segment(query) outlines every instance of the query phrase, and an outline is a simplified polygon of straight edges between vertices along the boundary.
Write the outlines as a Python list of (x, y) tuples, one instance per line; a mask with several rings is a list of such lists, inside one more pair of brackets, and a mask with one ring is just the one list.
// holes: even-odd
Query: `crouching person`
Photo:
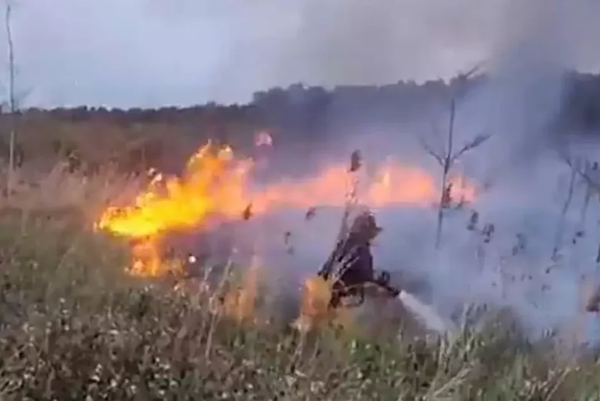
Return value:
[(341, 305), (342, 298), (351, 297), (358, 297), (358, 302), (355, 306), (361, 305), (365, 299), (365, 286), (374, 285), (383, 290), (391, 297), (398, 297), (400, 290), (391, 286), (389, 273), (382, 271), (377, 277), (373, 266), (373, 257), (371, 251), (372, 240), (383, 230), (377, 224), (374, 215), (367, 211), (362, 213), (355, 218), (347, 236), (338, 242), (334, 250), (318, 274), (324, 280), (332, 282), (332, 288), (329, 308), (336, 308)]

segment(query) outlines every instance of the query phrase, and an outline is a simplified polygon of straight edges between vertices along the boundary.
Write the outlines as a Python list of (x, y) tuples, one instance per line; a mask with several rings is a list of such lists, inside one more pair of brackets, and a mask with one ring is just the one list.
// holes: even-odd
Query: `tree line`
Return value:
[[(15, 111), (18, 135), (17, 163), (26, 159), (53, 160), (68, 157), (92, 164), (103, 164), (110, 160), (128, 170), (144, 169), (150, 164), (161, 166), (167, 147), (170, 154), (182, 155), (207, 139), (231, 143), (241, 148), (251, 147), (254, 134), (261, 130), (269, 130), (277, 135), (279, 141), (284, 144), (319, 144), (338, 135), (348, 127), (372, 124), (399, 127), (426, 119), (430, 110), (443, 104), (458, 82), (458, 78), (447, 82), (440, 79), (419, 84), (412, 81), (401, 81), (394, 84), (378, 86), (338, 86), (331, 89), (294, 84), (286, 88), (277, 87), (255, 93), (251, 102), (245, 104), (223, 105), (211, 103), (189, 107), (176, 107), (115, 109), (100, 107), (86, 107), (43, 109), (32, 108)], [(565, 77), (565, 95), (557, 124), (564, 128), (589, 134), (600, 134), (600, 74), (567, 73)], [(8, 155), (9, 112), (0, 115), (0, 128), (3, 140), (0, 144), (0, 154)], [(469, 79), (466, 85), (473, 87), (484, 84), (487, 78), (480, 75)]]

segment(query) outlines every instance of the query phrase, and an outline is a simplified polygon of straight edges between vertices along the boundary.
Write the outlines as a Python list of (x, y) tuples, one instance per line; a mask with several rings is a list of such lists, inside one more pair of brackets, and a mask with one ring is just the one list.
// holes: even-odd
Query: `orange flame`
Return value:
[[(217, 148), (210, 142), (191, 157), (181, 178), (156, 175), (146, 191), (139, 195), (132, 206), (108, 208), (101, 216), (96, 227), (118, 235), (134, 239), (146, 239), (133, 247), (134, 265), (131, 270), (137, 274), (154, 276), (166, 272), (156, 247), (162, 235), (172, 231), (205, 228), (210, 225), (211, 217), (218, 216), (230, 219), (241, 219), (249, 209), (253, 215), (262, 214), (280, 207), (305, 208), (316, 206), (341, 206), (345, 203), (349, 176), (346, 165), (333, 165), (314, 177), (298, 181), (285, 181), (260, 189), (252, 188), (250, 174), (254, 165), (252, 159), (236, 159), (230, 147)], [(428, 206), (439, 201), (439, 189), (434, 178), (424, 170), (389, 161), (379, 166), (369, 180), (361, 198), (364, 203), (376, 207), (395, 205), (420, 205)], [(455, 177), (451, 179), (452, 186), (451, 197), (469, 202), (475, 199), (476, 190), (463, 179)]]
[(294, 324), (297, 329), (303, 332), (310, 331), (333, 318), (333, 312), (328, 307), (332, 291), (331, 284), (320, 277), (315, 276), (307, 278), (304, 284), (300, 308), (300, 315)]
[(241, 285), (228, 292), (225, 296), (224, 307), (226, 314), (232, 317), (241, 323), (255, 317), (255, 310), (257, 305), (261, 271), (259, 259), (255, 256), (251, 265), (245, 272)]
[[(198, 151), (189, 161), (183, 178), (172, 177), (165, 180), (160, 175), (151, 184), (147, 191), (139, 195), (132, 206), (122, 208), (110, 207), (102, 215), (97, 225), (99, 229), (105, 229), (122, 236), (137, 238), (157, 235), (173, 230), (190, 229), (205, 221), (212, 214), (217, 213), (231, 218), (239, 216), (245, 205), (244, 201), (247, 197), (244, 190), (251, 164), (249, 160), (234, 162), (232, 150), (227, 147), (216, 151), (210, 143)], [(161, 189), (160, 183), (164, 184)]]
[(317, 276), (313, 276), (306, 279), (304, 283), (300, 307), (300, 314), (293, 324), (296, 329), (304, 333), (331, 325), (348, 330), (354, 330), (353, 323), (353, 318), (351, 312), (342, 308), (331, 309), (329, 305), (332, 292), (333, 282), (325, 280)]
[(130, 272), (137, 275), (144, 275), (157, 276), (163, 269), (163, 262), (159, 252), (159, 247), (155, 239), (151, 238), (145, 240), (141, 240), (132, 244), (132, 254), (133, 258)]

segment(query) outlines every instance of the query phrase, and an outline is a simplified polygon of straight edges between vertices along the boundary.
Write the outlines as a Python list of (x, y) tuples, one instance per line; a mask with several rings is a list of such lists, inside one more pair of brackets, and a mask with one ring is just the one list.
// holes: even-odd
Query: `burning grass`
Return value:
[[(87, 196), (43, 195), (49, 185), (26, 186), (27, 208), (17, 201), (5, 202), (0, 217), (0, 398), (4, 400), (160, 399), (181, 400), (195, 399), (376, 400), (414, 400), (421, 399), (476, 400), (520, 399), (525, 400), (594, 400), (600, 390), (597, 379), (600, 368), (594, 360), (582, 358), (576, 362), (559, 358), (550, 347), (523, 342), (518, 330), (496, 320), (476, 333), (468, 330), (455, 342), (440, 341), (431, 343), (400, 338), (388, 339), (369, 337), (328, 324), (313, 332), (298, 331), (258, 314), (246, 305), (258, 305), (269, 295), (257, 288), (260, 260), (240, 281), (225, 272), (219, 285), (210, 287), (201, 279), (175, 283), (166, 278), (160, 280), (127, 274), (130, 250), (123, 242), (87, 228), (89, 209), (96, 210), (99, 197), (108, 182), (105, 178), (92, 180), (70, 175), (56, 178), (54, 182), (70, 182), (71, 191)], [(312, 298), (313, 305), (302, 310), (319, 312), (318, 298)], [(317, 294), (327, 290), (309, 287)], [(24, 188), (14, 196), (24, 196)]]
[[(299, 181), (283, 181), (260, 187), (253, 185), (251, 173), (255, 162), (251, 159), (236, 157), (230, 147), (218, 147), (209, 142), (198, 150), (190, 159), (181, 177), (164, 177), (158, 173), (147, 187), (137, 195), (131, 204), (124, 206), (111, 206), (104, 210), (96, 224), (97, 228), (134, 241), (132, 271), (141, 276), (156, 276), (169, 272), (169, 263), (165, 263), (160, 253), (160, 244), (163, 236), (171, 232), (208, 229), (213, 225), (215, 218), (231, 220), (247, 220), (258, 214), (264, 214), (286, 207), (310, 209), (317, 205), (343, 207), (346, 202), (349, 188), (354, 185), (355, 177), (350, 177), (346, 165), (333, 165), (316, 175)], [(435, 179), (424, 170), (388, 160), (374, 168), (366, 179), (366, 186), (362, 189), (365, 203), (378, 207), (393, 205), (415, 205), (428, 206), (437, 200)], [(476, 196), (476, 188), (461, 177), (451, 177), (448, 197), (464, 202), (471, 202)], [(352, 168), (353, 174), (360, 174)]]

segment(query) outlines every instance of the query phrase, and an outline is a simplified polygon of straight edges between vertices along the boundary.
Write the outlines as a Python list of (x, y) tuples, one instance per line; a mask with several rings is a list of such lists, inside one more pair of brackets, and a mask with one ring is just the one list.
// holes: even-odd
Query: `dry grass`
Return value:
[(174, 288), (171, 283), (135, 279), (124, 274), (129, 255), (121, 243), (91, 230), (88, 218), (114, 190), (120, 193), (129, 185), (105, 176), (91, 179), (56, 172), (33, 185), (23, 183), (11, 199), (3, 201), (0, 217), (0, 400), (253, 400), (591, 400), (600, 399), (599, 365), (595, 360), (582, 358), (576, 362), (559, 359), (552, 348), (519, 340), (518, 330), (497, 320), (478, 334), (468, 333), (452, 344), (369, 339), (330, 327), (306, 335), (275, 323), (256, 324), (226, 314), (221, 294), (206, 290), (198, 281)]

